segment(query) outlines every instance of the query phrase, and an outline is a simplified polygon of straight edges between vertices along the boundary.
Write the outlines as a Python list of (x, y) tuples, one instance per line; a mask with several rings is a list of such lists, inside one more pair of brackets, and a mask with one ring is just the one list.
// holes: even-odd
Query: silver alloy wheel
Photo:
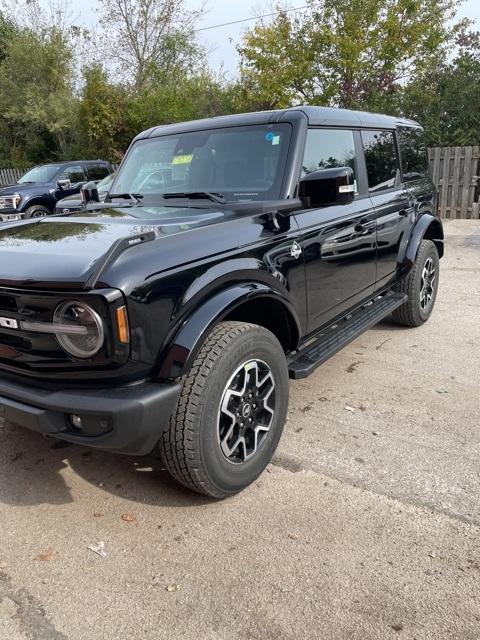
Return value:
[(48, 213), (42, 210), (38, 210), (33, 213), (31, 217), (33, 218), (37, 218), (46, 217)]
[(229, 463), (238, 464), (244, 463), (255, 455), (270, 430), (273, 421), (275, 409), (275, 382), (273, 374), (270, 368), (263, 360), (250, 360), (240, 365), (227, 383), (222, 396), (218, 419), (218, 440), (221, 451)]
[(435, 280), (436, 276), (435, 267), (433, 259), (429, 257), (425, 263), (422, 272), (420, 290), (420, 305), (423, 311), (427, 311), (432, 304), (435, 290)]

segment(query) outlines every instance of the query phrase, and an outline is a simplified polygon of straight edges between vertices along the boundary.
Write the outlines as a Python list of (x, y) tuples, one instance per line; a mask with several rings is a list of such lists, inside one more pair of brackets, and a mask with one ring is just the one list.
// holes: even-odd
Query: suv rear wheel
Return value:
[(282, 348), (275, 335), (260, 326), (241, 322), (222, 322), (215, 327), (202, 346), (189, 373), (183, 379), (183, 389), (175, 413), (171, 419), (169, 430), (164, 433), (160, 445), (165, 464), (172, 475), (185, 486), (212, 497), (223, 498), (237, 493), (256, 480), (271, 460), (282, 433), (287, 413), (289, 388), (287, 362)]
[(407, 294), (408, 298), (403, 305), (393, 312), (393, 318), (400, 324), (415, 327), (420, 326), (428, 320), (433, 310), (435, 304), (439, 280), (439, 257), (435, 244), (429, 240), (423, 240), (420, 245), (415, 262), (409, 274), (397, 287), (397, 291)]

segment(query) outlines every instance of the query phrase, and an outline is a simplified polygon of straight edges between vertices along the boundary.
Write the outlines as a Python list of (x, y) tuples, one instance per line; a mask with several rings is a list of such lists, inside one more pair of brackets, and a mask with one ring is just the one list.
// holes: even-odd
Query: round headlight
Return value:
[(58, 341), (62, 348), (69, 354), (77, 358), (89, 358), (95, 355), (100, 350), (103, 345), (105, 336), (102, 320), (98, 313), (88, 305), (84, 303), (76, 301), (69, 301), (63, 303), (56, 308), (54, 315), (54, 323), (61, 325), (59, 332), (56, 335)]

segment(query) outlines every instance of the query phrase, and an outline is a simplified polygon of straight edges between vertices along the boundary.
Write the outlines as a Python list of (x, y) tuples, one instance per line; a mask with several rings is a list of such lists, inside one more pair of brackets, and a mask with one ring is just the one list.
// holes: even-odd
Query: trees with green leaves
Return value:
[(56, 28), (47, 29), (34, 32), (28, 29), (17, 28), (15, 36), (4, 45), (4, 56), (0, 64), (0, 162), (23, 165), (48, 159), (62, 157), (67, 155), (75, 135), (75, 125), (77, 118), (78, 106), (72, 91), (71, 72), (73, 61), (73, 51), (63, 33)]
[[(196, 38), (195, 29), (199, 13), (190, 12), (186, 0), (100, 0), (102, 33), (89, 34), (69, 20), (68, 0), (51, 0), (51, 13), (41, 9), (40, 0), (0, 0), (0, 81), (0, 166), (23, 165), (76, 157), (101, 157), (117, 162), (137, 132), (156, 125), (229, 113), (290, 106), (301, 103), (350, 107), (414, 117), (425, 125), (429, 144), (471, 144), (480, 142), (480, 127), (477, 116), (480, 103), (480, 35), (466, 31), (465, 25), (455, 21), (455, 11), (462, 0), (306, 0), (309, 9), (290, 13), (281, 8), (267, 22), (260, 20), (245, 35), (239, 50), (241, 58), (238, 78), (231, 83), (208, 67), (206, 53)], [(108, 45), (94, 49), (98, 42)]]
[(83, 157), (104, 158), (118, 162), (129, 143), (132, 136), (132, 131), (128, 124), (127, 111), (132, 100), (126, 87), (110, 81), (106, 72), (98, 63), (92, 66), (85, 68), (83, 74), (83, 86), (80, 97), (78, 126), (79, 136), (79, 149), (77, 154)]
[(367, 109), (385, 104), (392, 106), (391, 96), (413, 77), (419, 75), (432, 66), (440, 56), (447, 56), (447, 50), (462, 25), (451, 23), (460, 0), (308, 0), (308, 9), (290, 14), (279, 8), (275, 17), (268, 22), (259, 22), (245, 34), (239, 50), (241, 58), (241, 81), (240, 98), (254, 94), (257, 107), (282, 107), (293, 104), (305, 103)]
[(143, 90), (154, 78), (160, 70), (171, 77), (180, 71), (192, 70), (202, 59), (204, 53), (194, 36), (194, 25), (202, 12), (188, 10), (185, 0), (100, 0), (101, 21), (108, 44), (106, 48), (117, 66), (117, 70), (125, 82), (133, 85), (136, 90)]
[(480, 120), (478, 116), (480, 108), (480, 33), (462, 33), (457, 42), (458, 48), (455, 57), (451, 60), (439, 60), (435, 66), (416, 77), (404, 88), (398, 101), (398, 112), (418, 120), (424, 125), (429, 146), (464, 146), (480, 144)]

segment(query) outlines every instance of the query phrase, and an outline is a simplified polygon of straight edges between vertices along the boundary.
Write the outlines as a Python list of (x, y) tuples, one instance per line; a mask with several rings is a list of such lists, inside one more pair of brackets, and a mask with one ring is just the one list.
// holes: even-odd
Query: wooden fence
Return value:
[(479, 218), (480, 174), (480, 146), (471, 147), (438, 147), (429, 149), (430, 172), (433, 180), (439, 191), (439, 208), (441, 217), (449, 219), (462, 218)]
[[(480, 218), (480, 146), (470, 147), (437, 147), (429, 149), (430, 174), (439, 191), (440, 216), (444, 218)], [(0, 187), (15, 183), (29, 168), (23, 169), (0, 169)]]
[(13, 184), (23, 175), (28, 171), (28, 168), (24, 169), (19, 169), (5, 168), (0, 170), (0, 187), (9, 185)]

